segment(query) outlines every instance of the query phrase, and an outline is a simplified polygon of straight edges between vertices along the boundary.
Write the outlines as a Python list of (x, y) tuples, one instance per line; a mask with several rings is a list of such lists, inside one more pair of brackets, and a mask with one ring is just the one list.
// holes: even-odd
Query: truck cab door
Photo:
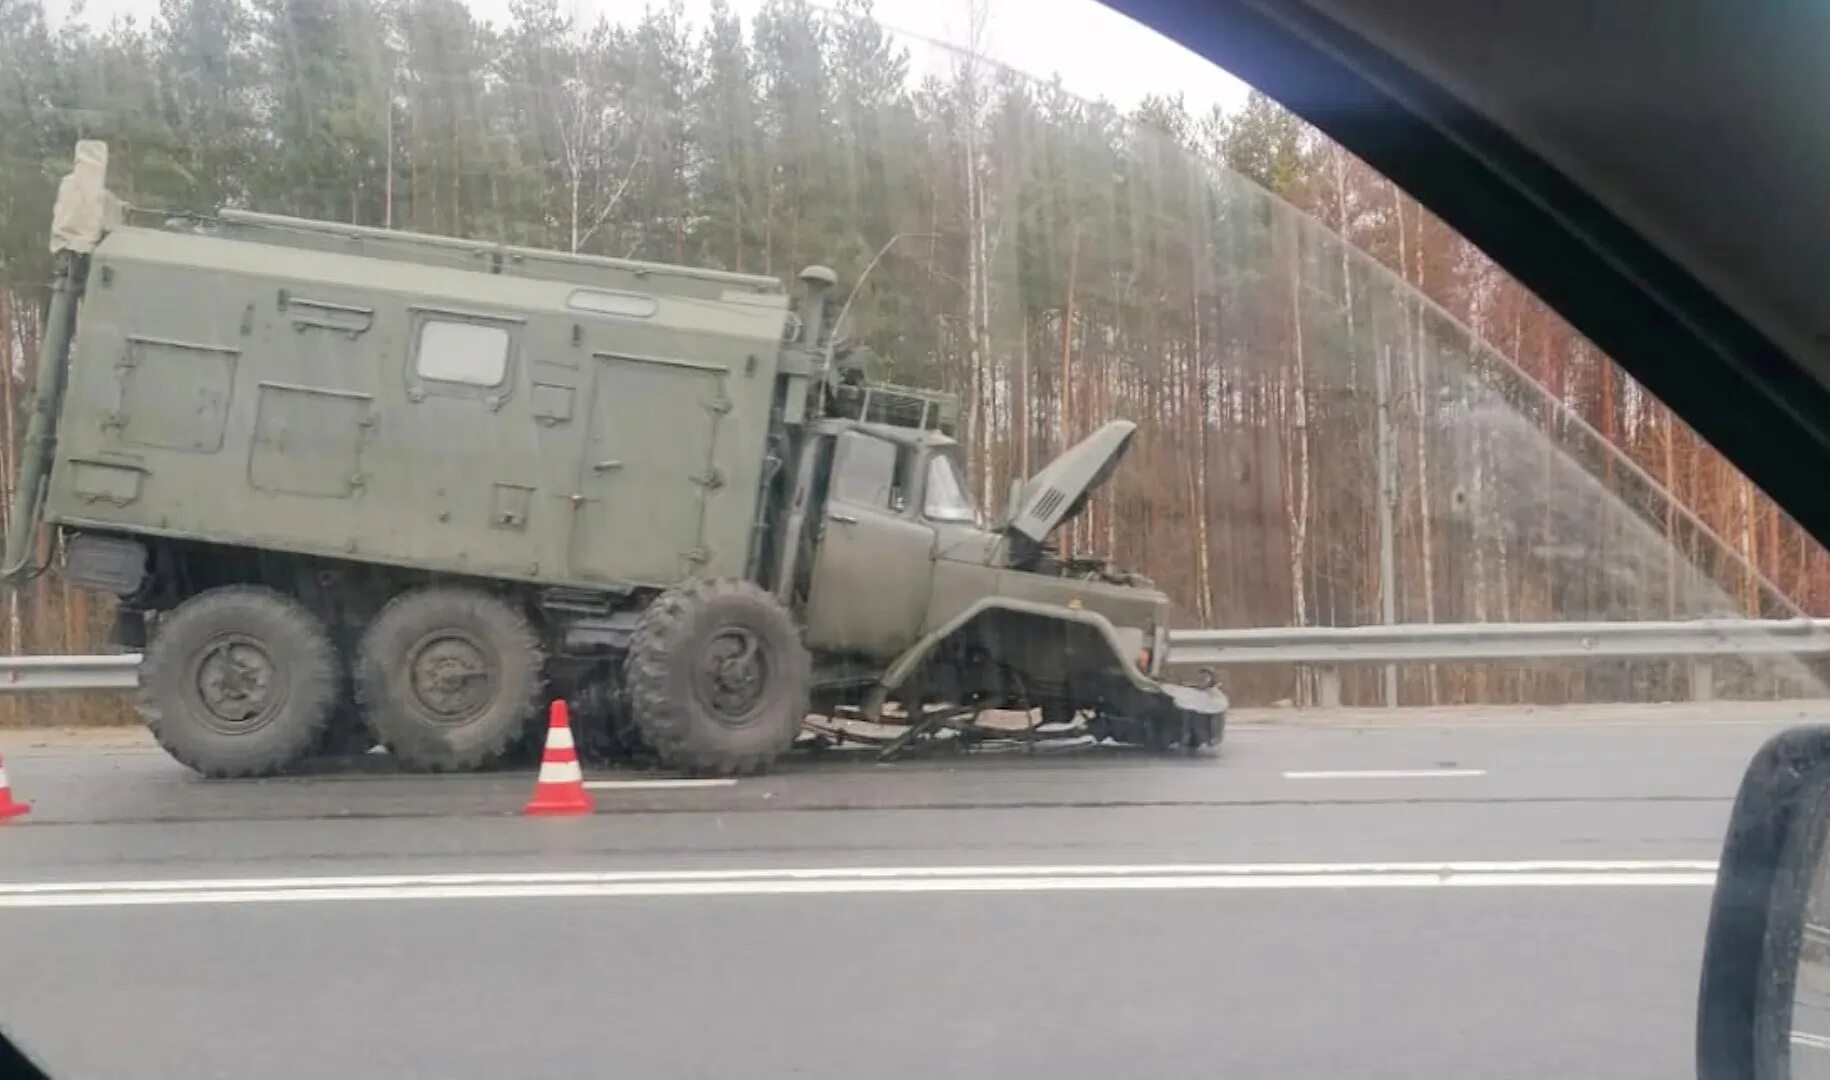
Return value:
[(806, 642), (815, 649), (879, 658), (893, 657), (917, 639), (928, 602), (933, 569), (934, 529), (910, 512), (912, 476), (911, 450), (863, 431), (849, 430), (838, 434), (820, 520), (806, 607)]

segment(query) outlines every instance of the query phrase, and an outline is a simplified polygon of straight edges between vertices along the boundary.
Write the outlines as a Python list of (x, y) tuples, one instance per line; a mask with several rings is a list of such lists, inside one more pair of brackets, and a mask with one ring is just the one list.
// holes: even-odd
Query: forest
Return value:
[[(1125, 465), (1060, 540), (1147, 574), (1174, 598), (1181, 626), (1228, 626), (1821, 614), (1830, 606), (1830, 565), (1810, 538), (1681, 422), (1483, 255), (1374, 171), (1262, 95), (1195, 116), (1171, 88), (1126, 109), (888, 29), (870, 0), (770, 0), (747, 21), (719, 1), (696, 23), (676, 1), (619, 22), (574, 23), (553, 0), (517, 0), (504, 23), (479, 22), (459, 0), (163, 0), (151, 21), (52, 25), (38, 0), (0, 0), (0, 357), (0, 475), (13, 476), (49, 275), (48, 224), (56, 184), (79, 137), (109, 142), (111, 188), (140, 212), (206, 212), (224, 206), (793, 278), (809, 262), (833, 266), (877, 375), (959, 393), (975, 496), (994, 514), (1012, 475), (1028, 475), (1105, 418), (1132, 418), (1141, 429)], [(1683, 665), (1648, 663), (1402, 669), (1404, 704), (1666, 698), (1687, 693)], [(101, 647), (110, 618), (102, 599), (65, 588), (52, 568), (7, 599), (1, 644), (10, 652), (82, 652)], [(1312, 699), (1305, 672), (1229, 673), (1228, 688), (1244, 704)], [(1778, 663), (1718, 678), (1719, 693), (1796, 693), (1810, 674)], [(111, 715), (112, 707), (69, 699), (33, 705), (32, 719), (73, 722)], [(1376, 671), (1350, 678), (1349, 701), (1378, 700)]]

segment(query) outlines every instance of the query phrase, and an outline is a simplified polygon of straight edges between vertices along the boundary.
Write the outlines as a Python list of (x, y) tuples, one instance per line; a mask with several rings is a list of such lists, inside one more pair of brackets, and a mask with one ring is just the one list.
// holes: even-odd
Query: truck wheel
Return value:
[(664, 765), (696, 773), (735, 774), (761, 771), (792, 744), (808, 711), (811, 661), (789, 614), (773, 596), (750, 582), (721, 579), (689, 583), (663, 594), (647, 610), (633, 635), (625, 665), (625, 686), (634, 722)]
[(495, 762), (530, 732), (542, 702), (544, 653), (531, 625), (511, 604), (489, 593), (472, 588), (433, 586), (406, 593), (388, 602), (366, 630), (357, 646), (355, 690), (374, 736), (407, 768), (435, 771), (472, 770)]
[(136, 707), (157, 740), (172, 757), (208, 777), (264, 776), (280, 771), (307, 755), (320, 740), (337, 702), (341, 683), (336, 652), (323, 622), (294, 600), (265, 587), (237, 585), (208, 590), (185, 601), (161, 620), (148, 645), (139, 671)]

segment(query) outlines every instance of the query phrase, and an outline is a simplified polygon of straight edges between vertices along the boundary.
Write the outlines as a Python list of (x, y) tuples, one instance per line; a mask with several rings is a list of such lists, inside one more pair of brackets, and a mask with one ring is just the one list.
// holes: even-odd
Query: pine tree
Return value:
[(755, 70), (740, 20), (730, 12), (725, 0), (714, 0), (707, 28), (701, 40), (697, 68), (701, 75), (689, 108), (688, 146), (691, 157), (686, 169), (693, 178), (699, 216), (691, 233), (694, 259), (702, 265), (742, 272), (757, 267), (762, 183), (760, 153), (755, 127), (759, 110), (755, 85)]

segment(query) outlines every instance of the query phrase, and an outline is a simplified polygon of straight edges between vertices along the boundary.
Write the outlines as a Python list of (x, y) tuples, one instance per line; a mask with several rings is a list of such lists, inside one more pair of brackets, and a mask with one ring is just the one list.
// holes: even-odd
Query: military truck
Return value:
[(1135, 428), (1111, 421), (1014, 491), (996, 527), (986, 527), (968, 495), (948, 396), (871, 381), (846, 337), (831, 270), (808, 267), (797, 306), (777, 279), (226, 210), (132, 225), (104, 184), (106, 147), (84, 142), (55, 207), (56, 272), (3, 573), (17, 581), (38, 569), (46, 523), (60, 536), (69, 581), (116, 596), (119, 644), (143, 650), (137, 705), (161, 745), (206, 776), (262, 775), (286, 768), (334, 736), (367, 733), (412, 769), (463, 770), (489, 765), (528, 743), (549, 696), (583, 694), (672, 768), (725, 775), (762, 769), (789, 747), (811, 712), (920, 729), (984, 709), (1031, 710), (1056, 723), (1076, 716), (1099, 735), (1160, 746), (1204, 746), (1222, 735), (1224, 696), (1161, 681), (1170, 611), (1165, 595), (1096, 559), (1061, 557), (1049, 539), (1112, 471)]

